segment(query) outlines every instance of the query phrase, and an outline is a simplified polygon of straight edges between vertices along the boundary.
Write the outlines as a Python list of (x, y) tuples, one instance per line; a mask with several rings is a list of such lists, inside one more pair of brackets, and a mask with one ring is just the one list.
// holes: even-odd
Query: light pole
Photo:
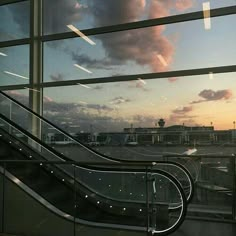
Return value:
[(211, 128), (212, 128), (211, 137), (211, 141), (210, 139), (212, 145), (214, 142), (214, 138), (215, 140), (214, 135), (213, 122), (210, 122)]
[(235, 143), (235, 121), (233, 121), (233, 127), (234, 125), (233, 130), (233, 143)]

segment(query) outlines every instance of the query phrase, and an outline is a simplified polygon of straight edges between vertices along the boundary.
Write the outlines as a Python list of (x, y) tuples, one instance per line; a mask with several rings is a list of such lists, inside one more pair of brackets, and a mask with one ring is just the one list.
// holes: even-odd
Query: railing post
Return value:
[(2, 204), (2, 233), (5, 233), (5, 178), (6, 170), (5, 172), (6, 168), (6, 162), (4, 162), (3, 165), (3, 189)]
[(146, 174), (145, 178), (146, 182), (146, 207), (147, 209), (146, 208), (147, 219), (146, 217), (147, 221), (147, 236), (149, 236), (149, 227), (150, 223), (149, 208), (149, 181), (148, 172), (148, 168), (146, 165), (145, 171), (146, 169)]
[(231, 166), (232, 174), (231, 172), (232, 180), (232, 202), (233, 200), (232, 205), (232, 216), (233, 220), (236, 220), (236, 168), (235, 163), (236, 165), (235, 160), (235, 154), (233, 154), (233, 156), (231, 158)]
[(74, 236), (76, 235), (76, 218), (77, 204), (76, 197), (77, 199), (76, 194), (76, 170), (75, 165), (71, 165), (73, 166), (73, 170), (74, 186), (74, 202), (73, 207), (74, 205), (74, 211), (73, 224), (74, 232)]

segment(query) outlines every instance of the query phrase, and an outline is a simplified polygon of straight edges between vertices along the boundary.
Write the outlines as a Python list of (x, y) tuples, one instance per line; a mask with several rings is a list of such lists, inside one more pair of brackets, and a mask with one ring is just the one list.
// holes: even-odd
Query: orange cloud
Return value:
[(183, 115), (192, 111), (193, 109), (193, 107), (191, 106), (187, 106), (173, 110), (173, 113)]

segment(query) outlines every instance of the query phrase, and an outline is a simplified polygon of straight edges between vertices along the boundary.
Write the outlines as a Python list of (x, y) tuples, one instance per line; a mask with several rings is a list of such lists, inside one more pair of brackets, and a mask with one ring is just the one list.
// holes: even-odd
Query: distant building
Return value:
[(172, 125), (174, 126), (164, 127), (165, 126), (159, 127), (150, 127), (140, 128), (142, 127), (137, 128), (131, 127), (133, 128), (124, 128), (123, 132), (130, 136), (134, 136), (138, 144), (197, 144), (213, 144), (232, 143), (234, 140), (233, 130), (214, 130), (214, 126), (192, 126), (176, 125)]

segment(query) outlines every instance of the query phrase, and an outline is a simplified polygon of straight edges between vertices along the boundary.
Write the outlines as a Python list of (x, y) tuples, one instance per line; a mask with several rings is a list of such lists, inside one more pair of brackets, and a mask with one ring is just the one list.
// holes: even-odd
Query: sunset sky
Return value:
[[(144, 82), (141, 77), (132, 82), (121, 82), (91, 85), (84, 87), (80, 85), (74, 86), (50, 88), (44, 89), (44, 115), (58, 124), (79, 125), (86, 131), (91, 123), (99, 131), (121, 130), (132, 123), (136, 127), (153, 127), (159, 118), (165, 118), (167, 127), (174, 124), (197, 125), (208, 125), (212, 122), (216, 129), (233, 129), (233, 120), (236, 120), (236, 72), (230, 73), (148, 80)], [(211, 18), (211, 29), (205, 30), (203, 20), (147, 28), (92, 36), (88, 36), (96, 45), (92, 45), (81, 38), (68, 39), (59, 41), (48, 42), (44, 44), (44, 81), (60, 81), (67, 80), (106, 77), (122, 75), (157, 72), (231, 65), (235, 65), (236, 57), (236, 48), (235, 44), (236, 34), (235, 26), (236, 22), (236, 15)], [(121, 0), (117, 1), (99, 0), (99, 6), (95, 0), (82, 1), (68, 0), (45, 0), (44, 27), (45, 34), (58, 33), (70, 31), (67, 25), (73, 25), (79, 29), (84, 29), (102, 26), (136, 21), (202, 10), (202, 0)], [(0, 67), (1, 85), (28, 83), (29, 71), (29, 49), (28, 45), (0, 49), (0, 53), (6, 53), (7, 57), (0, 54)], [(0, 40), (28, 37), (27, 19), (27, 3), (20, 3), (12, 7), (5, 6), (0, 8)], [(212, 0), (210, 3), (211, 9), (219, 7), (235, 5), (236, 0)], [(28, 90), (11, 92), (19, 101), (25, 101)], [(5, 73), (7, 71), (21, 75), (27, 78), (21, 78)], [(75, 63), (87, 69), (90, 73), (76, 67)]]

